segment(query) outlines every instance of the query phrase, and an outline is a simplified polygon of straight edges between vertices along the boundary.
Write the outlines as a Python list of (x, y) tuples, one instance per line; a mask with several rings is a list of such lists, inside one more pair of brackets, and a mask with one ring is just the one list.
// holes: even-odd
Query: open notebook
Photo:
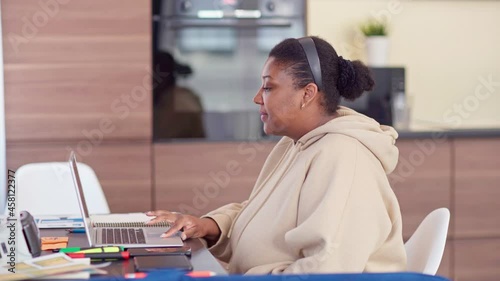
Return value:
[(90, 246), (104, 246), (108, 245), (121, 246), (128, 248), (139, 247), (178, 247), (183, 246), (183, 242), (178, 234), (172, 237), (166, 238), (161, 238), (160, 235), (168, 230), (169, 226), (166, 222), (153, 225), (147, 225), (144, 223), (152, 219), (143, 213), (121, 214), (97, 215), (89, 216), (82, 185), (79, 176), (75, 153), (71, 152), (69, 162), (75, 188), (82, 217), (84, 221), (84, 225)]

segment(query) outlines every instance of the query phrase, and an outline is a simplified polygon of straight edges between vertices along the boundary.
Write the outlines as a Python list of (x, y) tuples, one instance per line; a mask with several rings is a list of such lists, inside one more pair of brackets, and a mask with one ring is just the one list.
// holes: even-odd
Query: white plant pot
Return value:
[(389, 48), (389, 42), (388, 37), (384, 36), (370, 36), (366, 38), (365, 42), (367, 57), (367, 65), (376, 67), (385, 66), (387, 65)]

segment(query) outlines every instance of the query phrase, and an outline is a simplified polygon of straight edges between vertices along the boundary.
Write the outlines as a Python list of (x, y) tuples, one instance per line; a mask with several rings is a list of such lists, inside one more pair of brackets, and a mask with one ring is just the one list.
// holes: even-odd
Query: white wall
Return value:
[[(500, 1), (426, 1), (390, 0), (386, 1), (334, 0), (308, 0), (308, 34), (320, 36), (332, 43), (339, 54), (352, 59), (364, 59), (363, 39), (357, 28), (364, 19), (383, 16), (389, 20), (391, 49), (388, 63), (393, 66), (404, 66), (407, 71), (407, 92), (413, 94), (412, 127), (419, 128), (423, 126), (452, 128), (485, 127), (500, 127)], [(496, 82), (486, 88), (479, 77)]]

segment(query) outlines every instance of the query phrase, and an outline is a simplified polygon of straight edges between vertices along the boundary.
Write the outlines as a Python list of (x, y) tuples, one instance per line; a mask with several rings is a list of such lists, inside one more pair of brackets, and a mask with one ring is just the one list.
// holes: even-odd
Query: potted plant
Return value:
[(387, 29), (387, 25), (385, 22), (374, 20), (370, 20), (363, 24), (360, 28), (365, 37), (365, 43), (367, 55), (367, 65), (372, 66), (386, 66), (388, 57), (389, 41), (387, 36), (388, 32)]

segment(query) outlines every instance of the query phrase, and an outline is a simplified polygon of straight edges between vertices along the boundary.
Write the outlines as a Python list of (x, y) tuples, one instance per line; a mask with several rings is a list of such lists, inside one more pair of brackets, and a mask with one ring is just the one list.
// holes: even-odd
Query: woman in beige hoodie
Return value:
[(318, 37), (306, 37), (299, 39), (287, 39), (273, 48), (262, 72), (263, 85), (253, 100), (259, 105), (265, 133), (283, 136), (271, 153), (265, 163), (248, 200), (224, 206), (201, 218), (164, 211), (148, 212), (155, 217), (150, 223), (166, 220), (173, 224), (166, 237), (181, 229), (183, 239), (201, 237), (209, 243), (211, 252), (222, 261), (228, 262), (230, 273), (260, 274), (277, 273), (318, 273), (403, 271), (406, 267), (406, 258), (402, 236), (402, 224), (399, 206), (386, 175), (393, 171), (398, 161), (398, 150), (395, 145), (397, 134), (393, 128), (381, 125), (372, 119), (339, 105), (340, 96), (353, 100), (372, 88), (374, 83), (367, 68), (360, 62), (346, 60), (339, 56), (330, 44)]

